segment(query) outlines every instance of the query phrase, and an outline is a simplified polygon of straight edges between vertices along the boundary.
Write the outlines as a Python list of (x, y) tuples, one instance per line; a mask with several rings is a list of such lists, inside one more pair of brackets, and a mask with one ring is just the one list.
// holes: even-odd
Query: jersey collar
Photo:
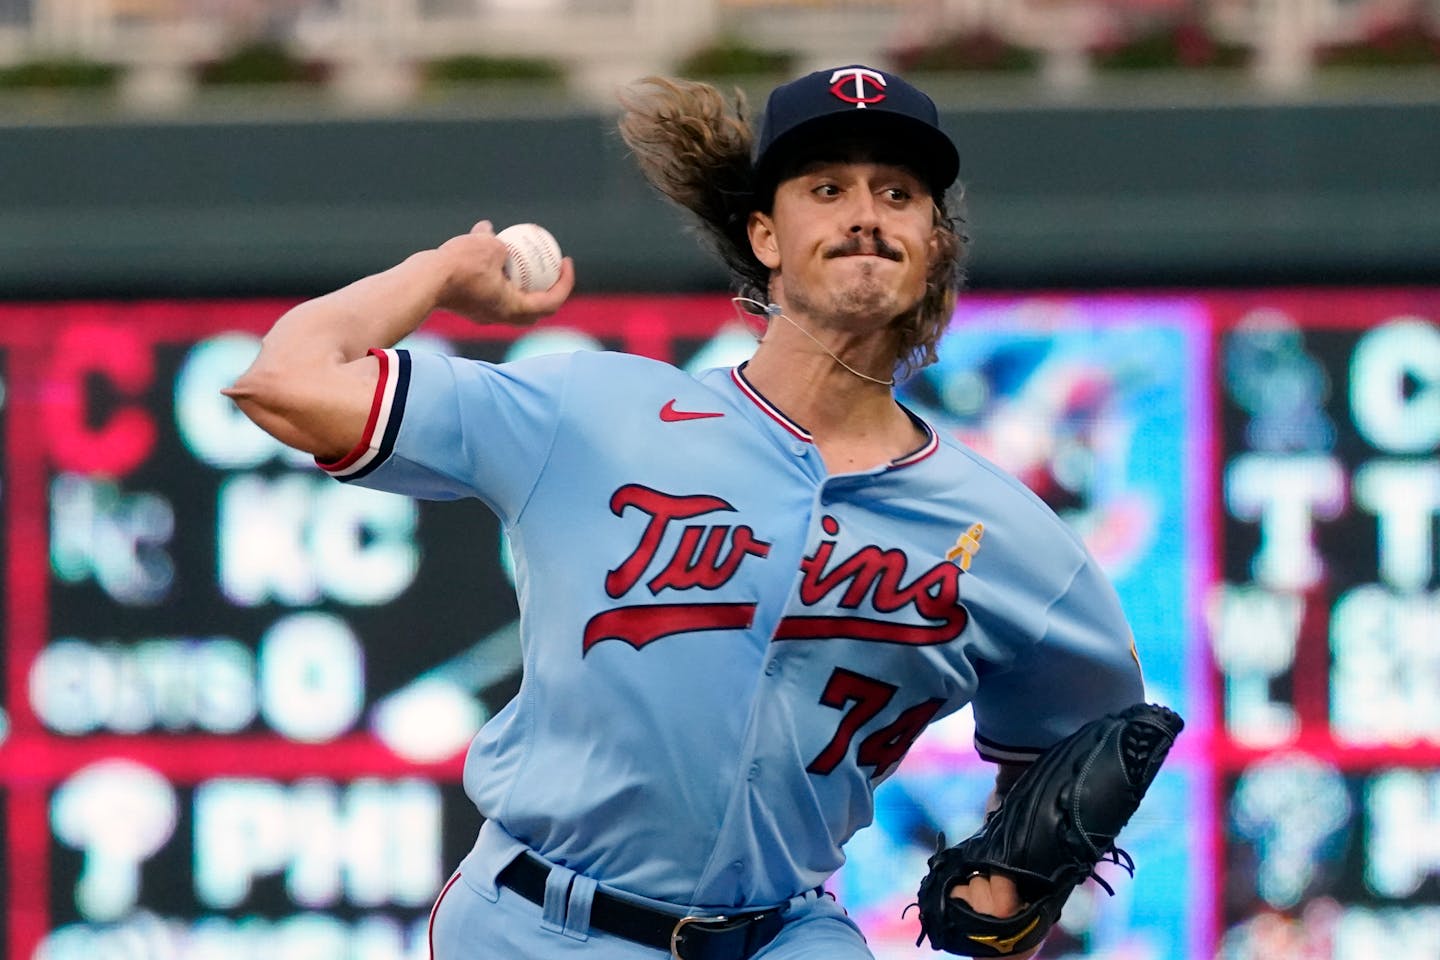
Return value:
[(746, 364), (743, 363), (731, 369), (731, 377), (741, 391), (746, 396), (765, 414), (792, 435), (801, 440), (814, 444), (813, 435), (788, 417), (770, 402), (750, 384), (741, 371)]
[[(813, 434), (791, 419), (764, 397), (743, 375), (744, 362), (730, 370), (731, 378), (744, 396), (749, 398), (759, 410), (793, 436), (807, 443), (814, 443)], [(894, 469), (912, 465), (931, 456), (939, 448), (939, 436), (933, 427), (903, 404), (900, 404), (902, 409), (926, 435), (927, 439), (915, 450), (891, 461), (886, 469)]]

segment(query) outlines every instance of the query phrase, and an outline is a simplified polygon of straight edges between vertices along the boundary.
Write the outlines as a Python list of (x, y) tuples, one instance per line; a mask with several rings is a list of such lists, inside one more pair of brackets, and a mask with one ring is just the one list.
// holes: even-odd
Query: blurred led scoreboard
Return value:
[[(501, 530), (478, 502), (427, 504), (339, 485), (253, 428), (218, 392), (246, 366), (285, 302), (0, 305), (0, 670), (0, 922), (6, 958), (122, 960), (420, 960), (433, 898), (471, 842), (479, 819), (458, 784), (468, 737), (514, 693), (519, 667), (515, 606)], [(1115, 581), (1140, 643), (1150, 696), (1180, 708), (1190, 725), (1124, 842), (1140, 866), (1111, 899), (1088, 885), (1076, 894), (1045, 955), (1123, 958), (1440, 957), (1440, 290), (966, 297), (937, 363), (903, 386), (908, 405), (1017, 474), (1077, 528)], [(967, 710), (931, 730), (877, 795), (877, 824), (857, 837), (834, 887), (881, 958), (916, 956), (914, 914), (902, 919), (936, 832), (966, 833), (976, 825), (991, 771), (973, 756)], [(436, 316), (411, 345), (491, 360), (568, 349), (619, 349), (699, 367), (738, 362), (755, 342), (723, 296), (580, 298), (535, 331), (483, 328)]]

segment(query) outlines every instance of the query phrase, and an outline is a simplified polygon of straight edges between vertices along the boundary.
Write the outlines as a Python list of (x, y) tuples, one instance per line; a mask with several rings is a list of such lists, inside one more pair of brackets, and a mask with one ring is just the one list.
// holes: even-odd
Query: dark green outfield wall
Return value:
[[(577, 259), (585, 291), (694, 289), (719, 286), (724, 280), (695, 243), (677, 236), (682, 220), (651, 196), (619, 148), (608, 117), (587, 114), (544, 119), (432, 119), (62, 124), (0, 124), (0, 298), (314, 293), (384, 266), (488, 217), (500, 225), (529, 219), (547, 225)], [(945, 122), (961, 146), (975, 249), (971, 275), (979, 287), (1289, 283), (1430, 282), (1440, 280), (1440, 102), (1287, 107), (996, 109), (950, 112)]]

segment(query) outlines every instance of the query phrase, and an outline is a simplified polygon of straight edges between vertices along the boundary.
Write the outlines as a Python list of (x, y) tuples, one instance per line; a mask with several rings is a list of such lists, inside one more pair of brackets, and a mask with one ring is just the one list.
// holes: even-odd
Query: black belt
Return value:
[[(679, 960), (746, 960), (774, 939), (784, 924), (778, 909), (719, 917), (680, 917), (631, 902), (597, 889), (593, 898), (590, 915), (591, 928), (669, 953)], [(535, 904), (543, 906), (550, 866), (531, 853), (525, 851), (499, 873), (496, 881)]]

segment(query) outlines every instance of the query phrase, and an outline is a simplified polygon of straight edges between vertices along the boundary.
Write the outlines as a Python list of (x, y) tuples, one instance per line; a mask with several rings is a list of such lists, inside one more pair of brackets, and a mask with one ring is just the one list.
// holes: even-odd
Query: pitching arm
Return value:
[(400, 264), (295, 307), (282, 316), (262, 340), (261, 351), (249, 369), (225, 392), (257, 425), (286, 444), (327, 460), (337, 460), (351, 450), (363, 435), (378, 377), (378, 362), (366, 353), (372, 347), (389, 347), (419, 327), (434, 309), (448, 309), (475, 321), (528, 325), (557, 310), (574, 287), (574, 268), (567, 257), (559, 280), (548, 291), (522, 292), (504, 277), (503, 268), (508, 252), (487, 221), (479, 223), (470, 233), (453, 238), (435, 249), (414, 254)]

